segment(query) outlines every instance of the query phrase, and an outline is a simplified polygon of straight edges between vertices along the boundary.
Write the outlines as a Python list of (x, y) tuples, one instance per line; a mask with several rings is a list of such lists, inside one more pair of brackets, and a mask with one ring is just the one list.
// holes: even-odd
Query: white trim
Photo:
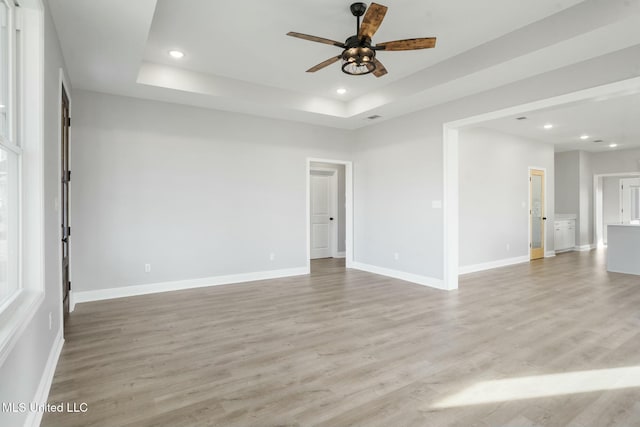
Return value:
[(335, 258), (338, 251), (338, 240), (339, 216), (338, 207), (339, 203), (338, 196), (339, 191), (338, 186), (338, 181), (339, 169), (336, 167), (328, 167), (310, 166), (310, 173), (314, 172), (330, 172), (330, 192), (329, 196), (330, 202), (330, 217), (334, 218), (334, 220), (329, 222), (330, 228), (329, 256)]
[(483, 263), (465, 266), (461, 266), (459, 269), (459, 275), (462, 275), (482, 271), (513, 265), (518, 264), (529, 262), (530, 260), (528, 256), (519, 256), (521, 257), (516, 257), (499, 260)]
[(459, 175), (458, 171), (459, 165), (459, 131), (445, 123), (443, 127), (443, 162), (444, 174), (443, 181), (444, 185), (443, 212), (443, 282), (446, 289), (453, 290), (458, 288), (459, 248)]
[(426, 276), (419, 275), (396, 270), (389, 269), (362, 263), (358, 262), (353, 262), (350, 268), (397, 279), (403, 280), (409, 282), (442, 290), (449, 290), (445, 288), (442, 280)]
[(551, 258), (556, 256), (556, 251), (546, 251), (545, 254), (545, 258)]
[(345, 261), (347, 268), (351, 268), (354, 259), (353, 242), (353, 232), (354, 228), (353, 221), (353, 201), (354, 197), (353, 186), (353, 161), (317, 158), (306, 158), (306, 210), (305, 214), (306, 234), (306, 248), (307, 274), (309, 274), (311, 265), (310, 242), (310, 168), (312, 162), (345, 165), (345, 209), (346, 213), (345, 222), (345, 244), (346, 248)]
[(583, 252), (593, 250), (591, 249), (595, 249), (595, 245), (591, 244), (586, 244), (588, 245), (579, 245), (581, 246), (576, 245), (573, 249), (575, 251)]
[[(32, 402), (39, 407), (47, 403), (50, 390), (59, 358), (63, 347), (64, 341), (61, 328), (54, 341), (44, 370), (39, 384)], [(24, 425), (28, 427), (36, 427), (40, 425), (43, 415), (43, 411), (30, 411), (28, 414)]]
[(149, 294), (206, 287), (249, 282), (304, 275), (309, 274), (306, 267), (295, 268), (238, 274), (186, 280), (165, 282), (150, 284), (126, 286), (89, 291), (78, 291), (71, 293), (72, 300), (69, 302), (74, 305), (80, 303)]
[(346, 252), (342, 251), (340, 252), (336, 252), (336, 253), (334, 257), (335, 258), (345, 258), (346, 256)]
[(636, 77), (570, 93), (499, 110), (448, 122), (443, 124), (443, 152), (444, 156), (443, 171), (443, 191), (444, 197), (443, 208), (443, 223), (444, 237), (443, 242), (444, 286), (451, 290), (457, 288), (458, 265), (459, 261), (458, 232), (459, 223), (458, 188), (459, 183), (458, 170), (458, 133), (457, 129), (491, 120), (553, 107), (596, 98), (604, 96), (622, 95), (630, 90), (636, 90), (640, 85), (640, 77)]

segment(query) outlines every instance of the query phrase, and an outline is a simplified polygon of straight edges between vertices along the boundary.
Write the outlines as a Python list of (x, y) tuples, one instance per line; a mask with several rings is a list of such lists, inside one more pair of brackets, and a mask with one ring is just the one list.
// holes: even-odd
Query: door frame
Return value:
[[(624, 215), (623, 211), (624, 207), (623, 193), (623, 189), (619, 187), (619, 207), (620, 223), (624, 225)], [(640, 178), (638, 177), (621, 177), (620, 180), (620, 184), (623, 185), (622, 181), (627, 180), (637, 180)]]
[(640, 171), (626, 172), (594, 174), (593, 177), (593, 190), (594, 210), (593, 214), (594, 220), (593, 226), (594, 238), (594, 243), (597, 248), (607, 247), (604, 241), (604, 216), (603, 193), (603, 183), (602, 178), (608, 177), (633, 178), (640, 178)]
[[(63, 224), (62, 193), (62, 187), (60, 184), (62, 181), (62, 171), (60, 166), (62, 163), (62, 122), (58, 119), (57, 140), (58, 165), (57, 175), (58, 179), (57, 184), (57, 195), (54, 207), (58, 214), (58, 224)], [(60, 293), (60, 318), (62, 323), (61, 327), (64, 331), (64, 319), (65, 317), (63, 303), (64, 291), (63, 293), (64, 279), (64, 273), (62, 269), (63, 252), (61, 243), (63, 236), (62, 227), (58, 227), (58, 264), (60, 269), (59, 274), (59, 284), (58, 288)], [(59, 68), (58, 100), (57, 115), (59, 119), (62, 115), (62, 103), (63, 89), (68, 102), (69, 114), (71, 116), (72, 106), (72, 100), (69, 85), (62, 68)], [(71, 223), (71, 184), (69, 181), (68, 186), (68, 201), (69, 210), (68, 214), (69, 224)], [(69, 290), (69, 313), (73, 312), (75, 307), (72, 290)], [(69, 240), (68, 247), (69, 254), (68, 254), (70, 260), (72, 241)], [(68, 279), (71, 283), (72, 277), (71, 268), (68, 271)], [(69, 149), (69, 155), (68, 160), (71, 165), (71, 150)], [(71, 129), (69, 129), (69, 147), (71, 139)]]
[[(310, 274), (311, 264), (311, 254), (310, 245), (311, 241), (310, 208), (311, 199), (310, 194), (310, 173), (312, 169), (311, 163), (326, 163), (345, 166), (345, 253), (345, 258), (346, 268), (351, 268), (353, 261), (353, 226), (354, 222), (353, 213), (353, 199), (354, 195), (353, 186), (353, 165), (352, 161), (332, 159), (316, 158), (308, 157), (306, 160), (306, 214), (305, 218), (306, 230), (306, 248), (307, 274)], [(336, 235), (338, 227), (334, 227)], [(337, 242), (337, 236), (334, 242)], [(335, 196), (337, 199), (337, 191)], [(337, 178), (337, 172), (335, 176)]]
[[(541, 167), (529, 166), (527, 179), (528, 185), (528, 207), (529, 205), (528, 214), (528, 232), (529, 252), (528, 250), (529, 261), (531, 261), (532, 249), (532, 226), (531, 185), (532, 184), (530, 179), (532, 170), (542, 171), (544, 175), (542, 188), (543, 196), (543, 210), (542, 214), (543, 218), (548, 218), (547, 211), (547, 168)], [(542, 238), (543, 254), (542, 258), (546, 257), (547, 249), (547, 234), (548, 220), (544, 220), (542, 230), (543, 237)]]
[(338, 230), (339, 226), (338, 203), (338, 175), (339, 171), (338, 168), (321, 167), (315, 166), (310, 166), (310, 173), (314, 171), (331, 173), (330, 178), (330, 191), (329, 195), (330, 203), (330, 217), (334, 217), (334, 220), (330, 222), (330, 230), (329, 249), (331, 257), (336, 258), (338, 253)]

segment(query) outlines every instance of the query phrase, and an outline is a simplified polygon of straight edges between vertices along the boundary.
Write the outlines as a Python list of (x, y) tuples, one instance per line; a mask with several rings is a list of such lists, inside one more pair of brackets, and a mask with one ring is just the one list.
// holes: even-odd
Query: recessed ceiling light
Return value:
[(168, 52), (170, 56), (176, 59), (179, 59), (184, 57), (184, 53), (182, 51), (176, 50), (172, 50)]
[(613, 143), (608, 145), (610, 146), (608, 147), (613, 148), (615, 148), (619, 145), (615, 143)]
[(549, 124), (545, 124), (544, 127), (544, 129), (551, 129), (553, 128), (553, 124), (547, 123)]
[(346, 93), (348, 91), (344, 88), (339, 88), (335, 91), (339, 94), (342, 95)]
[(585, 135), (581, 135), (580, 138), (581, 140), (585, 140), (589, 138), (589, 135), (583, 134)]

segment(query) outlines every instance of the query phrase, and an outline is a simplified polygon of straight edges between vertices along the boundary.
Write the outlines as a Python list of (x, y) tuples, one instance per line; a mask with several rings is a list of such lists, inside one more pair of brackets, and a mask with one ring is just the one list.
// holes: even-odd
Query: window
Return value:
[(44, 301), (44, 159), (43, 155), (44, 115), (44, 10), (41, 0), (25, 1), (16, 7), (13, 0), (0, 0), (0, 340), (0, 366), (4, 362)]
[(13, 16), (14, 6), (4, 0), (0, 0), (0, 308), (7, 301), (13, 298), (20, 291), (19, 274), (19, 223), (20, 199), (18, 191), (20, 176), (20, 164), (21, 150), (15, 138), (16, 133), (15, 124), (15, 105), (12, 90), (15, 86), (15, 30), (13, 26)]

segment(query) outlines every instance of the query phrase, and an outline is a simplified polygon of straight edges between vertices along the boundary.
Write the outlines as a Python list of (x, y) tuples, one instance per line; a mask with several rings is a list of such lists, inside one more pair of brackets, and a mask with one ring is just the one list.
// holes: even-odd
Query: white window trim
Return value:
[(4, 362), (44, 300), (44, 146), (43, 141), (44, 109), (44, 9), (40, 0), (24, 2), (21, 8), (16, 11), (16, 21), (20, 22), (23, 49), (21, 69), (22, 73), (21, 103), (20, 122), (15, 121), (15, 113), (13, 120), (21, 129), (22, 140), (21, 147), (20, 216), (20, 255), (21, 289), (4, 303), (0, 312), (0, 366)]

